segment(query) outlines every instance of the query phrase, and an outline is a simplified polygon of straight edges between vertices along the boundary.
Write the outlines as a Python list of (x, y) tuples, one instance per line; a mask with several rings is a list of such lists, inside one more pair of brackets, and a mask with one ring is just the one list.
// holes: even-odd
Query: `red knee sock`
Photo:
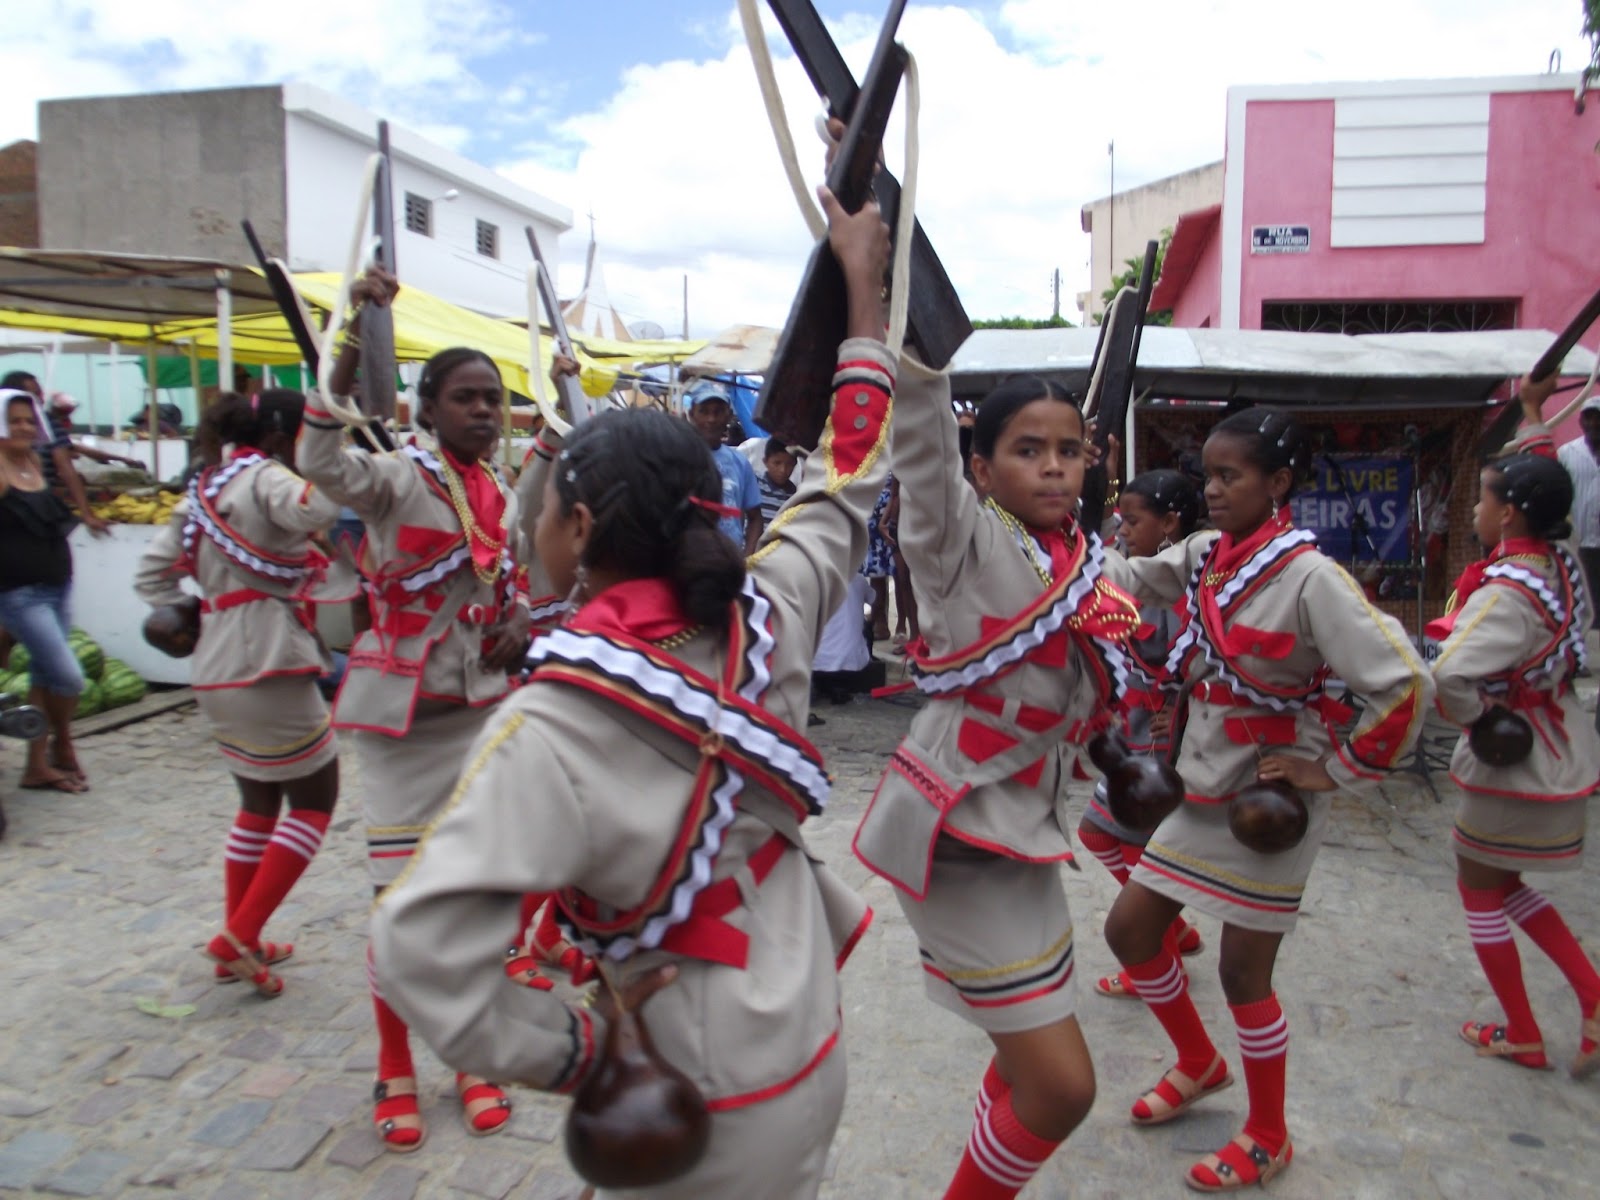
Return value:
[(1534, 1018), (1524, 984), (1519, 954), (1515, 946), (1503, 906), (1503, 893), (1498, 889), (1471, 889), (1458, 884), (1473, 945), (1485, 974), (1507, 1017), (1507, 1041), (1516, 1044), (1540, 1043), (1542, 1035)]
[(266, 922), (310, 863), (320, 846), (331, 817), (330, 813), (305, 809), (293, 809), (275, 828), (248, 889), (228, 920), (228, 930), (246, 946), (256, 946)]
[[(1503, 910), (1558, 967), (1576, 992), (1584, 1018), (1593, 1016), (1600, 1001), (1600, 974), (1556, 908), (1538, 891), (1519, 882), (1505, 895)], [(1586, 1038), (1581, 1050), (1586, 1053), (1595, 1047)]]
[(1120, 885), (1125, 885), (1130, 875), (1129, 866), (1125, 863), (1124, 843), (1115, 836), (1085, 822), (1078, 828), (1078, 839), (1106, 868), (1117, 880)]
[(276, 817), (261, 816), (239, 809), (225, 843), (224, 860), (225, 906), (225, 921), (231, 918), (251, 884), (276, 823)]
[(367, 957), (367, 968), (379, 1042), (377, 1074), (380, 1081), (403, 1076), (414, 1076), (415, 1072), (409, 1044), (408, 1028), (403, 1021), (386, 1003), (376, 975), (369, 946)]
[(1010, 1093), (1010, 1085), (1004, 1081), (998, 1070), (996, 1061), (992, 1057), (981, 1080), (976, 1100), (974, 1113), (975, 1121), (983, 1117), (995, 1100)]
[[(962, 1158), (943, 1200), (1009, 1200), (1017, 1195), (1061, 1143), (1036, 1136), (1019, 1122), (1012, 1107), (1011, 1092), (1007, 1090), (992, 1098), (987, 1108), (977, 1116)], [(984, 1087), (988, 1088), (990, 1076), (986, 1073)]]
[(1243, 1132), (1274, 1156), (1278, 1153), (1287, 1139), (1284, 1105), (1285, 1101), (1288, 1029), (1275, 993), (1263, 1000), (1241, 1005), (1229, 1005), (1237, 1027), (1243, 1073), (1248, 1091), (1249, 1113)]
[(1172, 1041), (1179, 1055), (1176, 1069), (1193, 1079), (1200, 1079), (1217, 1057), (1217, 1051), (1207, 1032), (1189, 995), (1187, 976), (1177, 958), (1165, 944), (1172, 937), (1169, 930), (1160, 954), (1144, 963), (1125, 966), (1126, 972), (1140, 998), (1144, 1000)]

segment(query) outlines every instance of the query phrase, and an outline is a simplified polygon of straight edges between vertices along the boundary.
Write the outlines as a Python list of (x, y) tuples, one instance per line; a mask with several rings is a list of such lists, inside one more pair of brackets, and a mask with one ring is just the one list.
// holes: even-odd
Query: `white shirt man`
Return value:
[[(1592, 600), (1600, 601), (1600, 395), (1586, 401), (1578, 417), (1583, 435), (1560, 445), (1557, 457), (1572, 478), (1574, 491), (1571, 519), (1582, 565), (1587, 579)], [(1600, 613), (1595, 613), (1594, 624), (1600, 628)]]

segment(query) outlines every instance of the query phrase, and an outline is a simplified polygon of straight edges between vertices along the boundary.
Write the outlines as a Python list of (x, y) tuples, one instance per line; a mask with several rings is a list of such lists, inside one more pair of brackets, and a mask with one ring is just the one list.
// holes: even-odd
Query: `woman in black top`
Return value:
[(31, 679), (30, 702), (44, 711), (50, 721), (50, 733), (30, 744), (21, 787), (80, 793), (88, 788), (71, 740), (71, 721), (84, 685), (82, 673), (68, 641), (72, 560), (67, 538), (75, 519), (47, 486), (34, 443), (42, 423), (36, 399), (24, 391), (0, 390), (0, 625), (30, 652)]

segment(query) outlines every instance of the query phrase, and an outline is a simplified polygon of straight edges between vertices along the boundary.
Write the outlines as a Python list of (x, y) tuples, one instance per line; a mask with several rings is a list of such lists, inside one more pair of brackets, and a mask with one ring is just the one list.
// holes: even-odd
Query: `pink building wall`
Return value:
[[(1484, 243), (1477, 245), (1330, 248), (1334, 127), (1334, 100), (1251, 101), (1246, 109), (1244, 200), (1239, 214), (1224, 212), (1223, 219), (1239, 221), (1243, 229), (1239, 327), (1260, 328), (1264, 301), (1420, 299), (1507, 299), (1516, 301), (1518, 327), (1556, 329), (1564, 325), (1600, 283), (1600, 155), (1593, 150), (1600, 137), (1600, 97), (1591, 97), (1586, 114), (1575, 116), (1570, 91), (1499, 93), (1491, 97)], [(1250, 255), (1249, 230), (1253, 225), (1308, 224), (1313, 232), (1310, 254)], [(1197, 272), (1191, 288), (1219, 288)], [(1600, 332), (1591, 331), (1584, 345), (1600, 346)]]
[(1179, 327), (1207, 328), (1220, 326), (1221, 246), (1217, 227), (1213, 226), (1211, 233), (1183, 291), (1173, 305), (1172, 325)]

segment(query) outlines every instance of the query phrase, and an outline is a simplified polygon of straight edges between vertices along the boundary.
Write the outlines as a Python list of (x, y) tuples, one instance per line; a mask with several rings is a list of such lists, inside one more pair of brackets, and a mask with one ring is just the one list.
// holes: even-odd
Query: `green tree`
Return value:
[(1584, 0), (1584, 11), (1583, 32), (1589, 40), (1591, 48), (1591, 59), (1584, 72), (1583, 82), (1587, 86), (1600, 77), (1600, 0)]
[[(1112, 278), (1110, 287), (1100, 294), (1102, 311), (1094, 317), (1094, 325), (1102, 322), (1104, 312), (1108, 311), (1118, 292), (1125, 286), (1137, 289), (1143, 265), (1143, 256), (1124, 259), (1125, 270)], [(1159, 242), (1154, 267), (1154, 278), (1159, 278), (1164, 260), (1174, 231), (1169, 227), (1162, 231)], [(1170, 325), (1172, 318), (1171, 310), (1147, 314), (1146, 325)], [(1589, 0), (1594, 4), (1600, 4), (1600, 0)]]
[(1073, 328), (1072, 323), (1059, 315), (1040, 319), (1028, 318), (1020, 316), (1006, 316), (997, 318), (973, 320), (972, 324), (975, 329), (1030, 329), (1053, 328)]

